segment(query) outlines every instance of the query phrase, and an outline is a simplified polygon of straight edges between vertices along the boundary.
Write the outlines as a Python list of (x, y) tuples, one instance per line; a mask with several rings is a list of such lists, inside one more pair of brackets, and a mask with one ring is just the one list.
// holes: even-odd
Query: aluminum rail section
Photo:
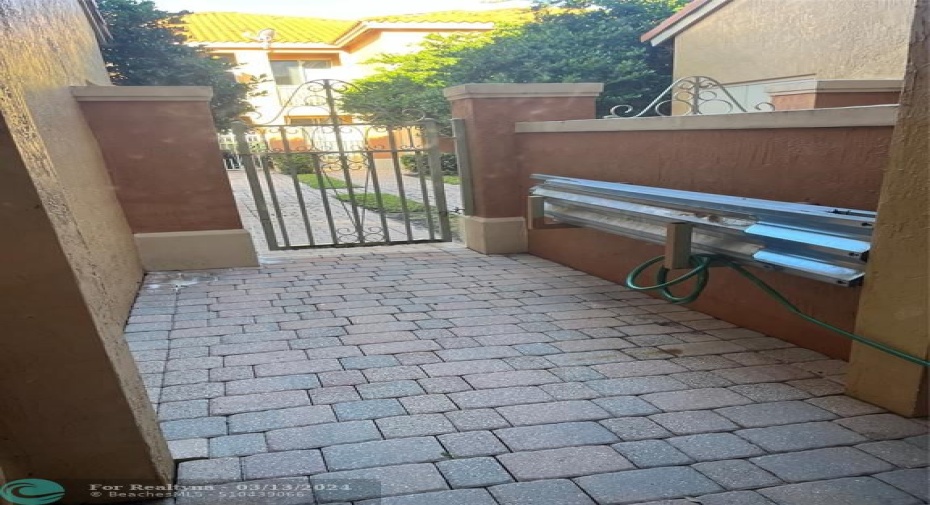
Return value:
[(666, 242), (666, 224), (678, 222), (690, 223), (693, 227), (692, 248), (695, 252), (723, 255), (740, 263), (792, 274), (838, 285), (851, 286), (859, 284), (863, 278), (876, 212), (694, 192), (538, 174), (531, 178), (541, 182), (530, 190), (532, 195), (543, 198), (543, 215), (561, 223), (589, 228), (660, 244)]

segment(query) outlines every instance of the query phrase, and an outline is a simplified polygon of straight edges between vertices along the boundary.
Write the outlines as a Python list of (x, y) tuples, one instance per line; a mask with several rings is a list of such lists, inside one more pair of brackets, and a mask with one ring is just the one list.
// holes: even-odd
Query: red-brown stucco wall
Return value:
[(900, 92), (863, 92), (859, 93), (821, 93), (817, 94), (815, 108), (828, 108), (862, 106), (892, 104), (898, 103), (900, 98)]
[(472, 184), (474, 193), (482, 196), (475, 201), (475, 215), (490, 218), (517, 216), (521, 215), (525, 206), (524, 193), (514, 194), (513, 189), (521, 186), (520, 168), (512, 162), (522, 154), (514, 141), (514, 123), (528, 121), (591, 119), (595, 114), (595, 99), (591, 96), (567, 96), (490, 99), (466, 99), (451, 101), (452, 117), (465, 118), (466, 128), (470, 133), (469, 139), (471, 163), (483, 168), (473, 176)]
[(896, 92), (855, 92), (833, 93), (826, 92), (816, 93), (806, 93), (778, 95), (773, 96), (771, 101), (775, 110), (790, 110), (846, 107), (878, 105), (898, 104), (900, 93)]
[(117, 194), (133, 233), (147, 233), (236, 229), (243, 227), (224, 168), (207, 101), (94, 101), (81, 103), (84, 114), (98, 142)]
[[(634, 131), (563, 133), (518, 133), (516, 142), (526, 193), (531, 185), (528, 174), (539, 173), (722, 194), (871, 210), (876, 209), (883, 167), (887, 164), (892, 127), (663, 131)], [(792, 315), (733, 272), (715, 268), (709, 288), (693, 307), (716, 317), (839, 358), (848, 358), (850, 341), (804, 322)], [(616, 282), (622, 282), (630, 270), (648, 258), (662, 254), (662, 247), (586, 229), (532, 230), (528, 239), (531, 253)], [(809, 314), (844, 328), (853, 329), (860, 289), (839, 287), (794, 276), (755, 269), (756, 273)]]

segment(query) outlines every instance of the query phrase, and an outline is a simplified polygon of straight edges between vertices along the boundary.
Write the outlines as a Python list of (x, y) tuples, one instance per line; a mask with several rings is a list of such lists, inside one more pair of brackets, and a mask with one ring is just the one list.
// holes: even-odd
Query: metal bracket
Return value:
[(684, 222), (667, 223), (666, 230), (666, 235), (664, 261), (663, 266), (669, 270), (690, 268), (690, 257), (692, 253), (692, 240), (693, 224)]
[(527, 218), (527, 229), (532, 230), (565, 229), (568, 228), (580, 228), (580, 226), (555, 222), (547, 219), (544, 213), (544, 208), (545, 198), (541, 196), (531, 196), (528, 197)]

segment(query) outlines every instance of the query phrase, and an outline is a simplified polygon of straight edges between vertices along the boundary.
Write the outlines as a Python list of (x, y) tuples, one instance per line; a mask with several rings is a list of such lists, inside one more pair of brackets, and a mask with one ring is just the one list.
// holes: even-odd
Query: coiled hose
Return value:
[[(910, 362), (926, 367), (930, 367), (930, 361), (911, 355), (881, 343), (847, 331), (805, 314), (780, 293), (742, 266), (722, 256), (709, 254), (692, 254), (689, 261), (692, 269), (679, 277), (668, 280), (669, 270), (663, 266), (659, 267), (655, 276), (656, 284), (651, 286), (640, 286), (636, 280), (650, 267), (664, 261), (665, 256), (658, 256), (643, 263), (630, 272), (625, 281), (627, 287), (632, 290), (641, 292), (658, 291), (662, 298), (674, 304), (686, 304), (697, 300), (706, 287), (710, 278), (710, 267), (718, 265), (726, 266), (736, 271), (791, 312), (807, 321), (857, 342)], [(669, 289), (693, 278), (696, 282), (690, 292), (683, 296), (674, 295)]]

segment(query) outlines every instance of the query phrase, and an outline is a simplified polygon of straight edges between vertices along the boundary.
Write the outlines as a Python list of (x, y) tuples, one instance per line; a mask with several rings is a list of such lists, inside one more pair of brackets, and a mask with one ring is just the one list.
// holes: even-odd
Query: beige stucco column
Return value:
[(0, 481), (33, 478), (52, 480), (65, 486), (65, 496), (54, 503), (64, 505), (133, 500), (123, 497), (91, 497), (88, 483), (166, 485), (173, 481), (174, 465), (140, 375), (122, 332), (144, 273), (129, 228), (94, 137), (68, 87), (90, 83), (109, 84), (108, 75), (96, 41), (101, 25), (89, 22), (88, 10), (74, 0), (0, 1), (0, 262), (0, 474)]
[(443, 92), (451, 104), (453, 117), (464, 119), (467, 132), (474, 211), (473, 215), (462, 217), (462, 234), (467, 247), (486, 254), (524, 253), (527, 249), (525, 214), (525, 188), (522, 180), (515, 145), (515, 123), (530, 121), (550, 121), (580, 119), (591, 119), (595, 117), (595, 101), (603, 89), (603, 83), (552, 84), (532, 83), (528, 84), (467, 84), (448, 88)]
[(148, 270), (181, 270), (257, 266), (256, 253), (248, 232), (243, 228), (227, 175), (224, 168), (209, 105), (213, 90), (208, 87), (180, 86), (85, 86), (72, 88), (72, 94), (79, 103), (100, 147), (118, 198), (133, 232), (143, 266)]
[[(856, 332), (924, 360), (930, 358), (930, 334), (928, 330), (928, 286), (930, 282), (928, 271), (928, 235), (930, 204), (928, 200), (930, 156), (928, 150), (930, 111), (930, 82), (928, 78), (928, 18), (930, 14), (930, 1), (920, 0), (917, 5), (911, 40), (908, 68), (893, 140), (890, 164), (884, 173), (876, 227), (857, 319)], [(848, 377), (848, 393), (906, 416), (927, 415), (928, 389), (926, 368), (858, 344), (853, 346)]]
[[(0, 100), (0, 160), (0, 227), (4, 236), (0, 250), (0, 467), (6, 479), (40, 478), (57, 482), (67, 490), (61, 504), (93, 503), (97, 499), (89, 495), (89, 483), (165, 485), (171, 482), (175, 467), (156, 421), (156, 416), (122, 332), (142, 274), (130, 233), (112, 191), (92, 138), (81, 121), (76, 104), (58, 114), (64, 128), (47, 137), (22, 114), (24, 103), (15, 97)], [(75, 141), (70, 161), (57, 163), (44, 147), (51, 141)], [(101, 501), (127, 501), (109, 498)]]

